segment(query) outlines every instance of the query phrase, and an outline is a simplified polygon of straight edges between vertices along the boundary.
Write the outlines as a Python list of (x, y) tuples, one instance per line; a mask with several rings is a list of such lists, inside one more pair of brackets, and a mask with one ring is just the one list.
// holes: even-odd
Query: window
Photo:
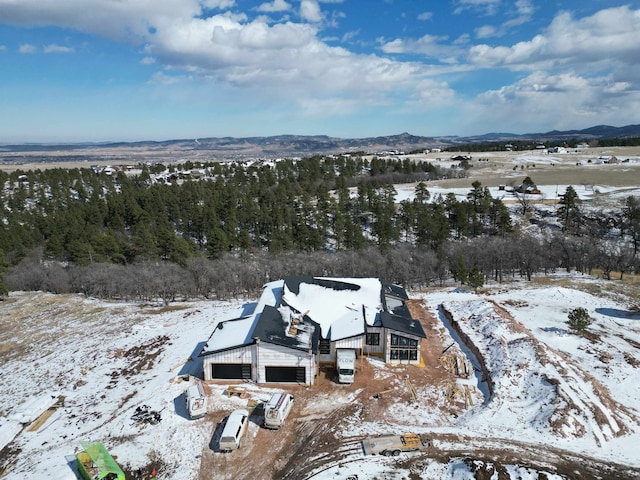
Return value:
[(374, 346), (380, 345), (380, 333), (367, 333), (366, 336), (366, 345), (376, 345)]
[(331, 344), (330, 340), (321, 338), (319, 342), (319, 352), (320, 354), (327, 355), (331, 353)]
[(390, 360), (408, 360), (417, 361), (418, 355), (418, 347), (419, 343), (418, 340), (393, 334), (391, 334), (391, 341)]

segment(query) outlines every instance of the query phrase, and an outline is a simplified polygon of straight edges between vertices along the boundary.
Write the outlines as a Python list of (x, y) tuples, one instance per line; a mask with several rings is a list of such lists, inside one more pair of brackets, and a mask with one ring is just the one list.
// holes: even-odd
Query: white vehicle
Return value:
[(277, 429), (283, 426), (284, 422), (290, 411), (293, 405), (294, 397), (286, 392), (282, 392), (278, 393), (274, 393), (264, 408), (264, 428)]
[(220, 451), (227, 452), (240, 448), (241, 443), (241, 439), (248, 427), (249, 413), (247, 410), (241, 409), (232, 412), (229, 416), (222, 432), (219, 444)]
[(207, 411), (207, 400), (202, 383), (198, 382), (197, 384), (191, 386), (185, 391), (186, 403), (187, 409), (191, 418), (193, 419), (200, 418), (206, 415)]
[(356, 354), (354, 349), (337, 349), (337, 361), (338, 379), (339, 383), (349, 384), (354, 383)]

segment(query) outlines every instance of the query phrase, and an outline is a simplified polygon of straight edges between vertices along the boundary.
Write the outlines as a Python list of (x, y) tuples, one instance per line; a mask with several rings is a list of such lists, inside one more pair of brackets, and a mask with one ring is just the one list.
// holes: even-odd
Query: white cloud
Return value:
[(433, 13), (431, 12), (421, 12), (417, 17), (417, 19), (422, 21), (431, 20), (433, 17)]
[(227, 9), (235, 5), (235, 0), (200, 0), (200, 2), (204, 7), (212, 9), (216, 8), (221, 9)]
[(291, 9), (291, 5), (284, 0), (272, 0), (274, 1), (264, 3), (258, 6), (257, 9), (258, 11), (267, 12), (276, 12), (287, 11)]
[(0, 45), (0, 52), (4, 52), (7, 51), (7, 47), (4, 45)]
[(457, 62), (456, 58), (464, 52), (458, 47), (443, 43), (449, 38), (445, 36), (436, 36), (427, 34), (420, 38), (416, 39), (396, 39), (386, 42), (380, 38), (378, 42), (383, 42), (380, 48), (383, 52), (391, 54), (396, 53), (407, 53), (420, 54), (428, 57), (435, 58), (442, 62), (449, 63), (453, 63)]
[(477, 28), (475, 31), (476, 38), (481, 38), (479, 39), (486, 38), (496, 36), (497, 31), (495, 27), (491, 25), (484, 25), (484, 26)]
[(150, 65), (156, 63), (156, 61), (153, 57), (147, 56), (140, 61), (141, 64), (146, 65)]
[(310, 22), (317, 23), (323, 21), (323, 16), (317, 1), (313, 0), (302, 0), (300, 6), (300, 14), (302, 19)]
[(630, 62), (637, 56), (637, 46), (640, 42), (640, 10), (633, 11), (626, 6), (599, 11), (592, 16), (576, 20), (567, 12), (558, 14), (543, 34), (537, 35), (528, 41), (518, 43), (510, 47), (503, 46), (493, 47), (486, 45), (476, 45), (469, 50), (469, 61), (478, 66), (487, 67), (502, 66), (517, 69), (526, 69), (551, 68), (564, 65), (574, 68), (601, 68), (605, 65), (611, 65), (617, 61)]
[(483, 93), (476, 100), (469, 103), (471, 123), (484, 120), (512, 131), (525, 131), (533, 125), (539, 125), (546, 129), (564, 129), (597, 124), (619, 124), (620, 111), (639, 108), (640, 100), (629, 83), (616, 81), (610, 76), (586, 77), (570, 72), (551, 74), (540, 71), (536, 71), (516, 83)]
[(37, 52), (37, 47), (33, 45), (29, 44), (23, 44), (19, 46), (19, 53), (24, 54), (33, 54)]
[(63, 46), (55, 44), (50, 44), (43, 47), (43, 51), (45, 54), (54, 53), (73, 53), (75, 48)]
[(500, 0), (457, 0), (455, 3), (456, 7), (453, 12), (455, 14), (461, 14), (466, 10), (470, 10), (481, 13), (487, 15), (495, 15), (498, 9), (499, 3), (500, 5)]

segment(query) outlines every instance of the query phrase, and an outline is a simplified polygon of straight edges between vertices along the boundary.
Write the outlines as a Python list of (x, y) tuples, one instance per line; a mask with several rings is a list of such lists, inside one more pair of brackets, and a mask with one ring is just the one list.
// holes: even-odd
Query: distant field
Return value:
[[(527, 175), (538, 185), (575, 185), (631, 187), (640, 185), (640, 147), (614, 147), (612, 148), (601, 148), (583, 150), (577, 153), (547, 155), (537, 151), (521, 152), (472, 152), (472, 167), (468, 172), (469, 178), (432, 182), (437, 185), (453, 188), (466, 187), (476, 180), (489, 187), (500, 185), (518, 185)], [(609, 164), (599, 163), (598, 158), (613, 156), (620, 162), (629, 159), (626, 163)], [(443, 161), (450, 157), (451, 153), (429, 154), (428, 158), (435, 158), (439, 154)]]
[[(640, 186), (640, 147), (610, 147), (580, 150), (565, 154), (545, 154), (540, 151), (512, 152), (471, 152), (472, 165), (467, 178), (438, 181), (433, 181), (434, 185), (451, 188), (469, 187), (473, 181), (478, 180), (485, 186), (494, 187), (501, 184), (516, 185), (529, 175), (537, 185), (583, 185), (594, 186), (631, 187)], [(92, 165), (112, 165), (133, 164), (151, 159), (168, 162), (184, 160), (185, 152), (176, 152), (135, 148), (109, 151), (103, 148), (98, 151), (92, 149), (91, 154), (99, 153), (100, 159), (82, 160), (38, 161), (30, 162), (28, 158), (41, 156), (43, 152), (22, 152), (18, 155), (13, 155), (15, 161), (26, 162), (21, 164), (9, 164), (0, 162), (0, 170), (8, 171), (59, 168), (87, 168)], [(451, 164), (450, 157), (457, 154), (452, 152), (440, 152), (423, 155), (411, 155), (415, 160), (428, 160), (447, 168)], [(608, 164), (597, 164), (599, 158), (604, 156), (615, 156), (619, 162), (629, 159), (628, 163)], [(81, 150), (71, 152), (47, 152), (53, 158), (74, 155), (82, 156)], [(211, 161), (211, 158), (200, 158), (200, 160)]]

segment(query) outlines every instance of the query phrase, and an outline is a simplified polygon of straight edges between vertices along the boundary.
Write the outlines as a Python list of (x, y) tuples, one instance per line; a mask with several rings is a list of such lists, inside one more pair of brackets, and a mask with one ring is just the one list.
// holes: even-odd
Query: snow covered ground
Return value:
[[(459, 340), (453, 324), (475, 344), (475, 351), (459, 346), (479, 370), (481, 362), (491, 378), (492, 395), (486, 398), (480, 375), (470, 377), (474, 406), (453, 416), (436, 385), (418, 384), (418, 396), (435, 400), (435, 408), (390, 399), (384, 414), (373, 420), (364, 413), (376, 403), (367, 404), (361, 389), (338, 388), (314, 394), (313, 387), (307, 389), (312, 402), (300, 405), (299, 414), (319, 429), (326, 421), (339, 444), (326, 446), (334, 453), (343, 452), (340, 461), (322, 460), (310, 449), (307, 460), (320, 462), (305, 475), (284, 478), (406, 478), (413, 474), (423, 478), (472, 479), (476, 469), (492, 470), (492, 457), (511, 478), (536, 479), (544, 472), (551, 479), (570, 478), (557, 467), (563, 461), (629, 466), (628, 478), (640, 478), (640, 315), (632, 310), (633, 298), (592, 295), (563, 283), (542, 285), (519, 283), (490, 286), (481, 295), (451, 287), (409, 294), (422, 300), (439, 322), (438, 331), (430, 333), (446, 342)], [(172, 304), (170, 308), (37, 293), (15, 292), (0, 307), (0, 391), (0, 448), (0, 478), (76, 480), (74, 457), (81, 440), (101, 441), (129, 471), (149, 465), (150, 459), (165, 458), (165, 479), (191, 480), (200, 478), (204, 453), (219, 460), (216, 478), (257, 478), (239, 475), (231, 459), (246, 460), (266, 435), (257, 423), (249, 424), (249, 447), (226, 457), (210, 447), (219, 419), (189, 420), (182, 395), (191, 381), (186, 375), (202, 375), (197, 354), (218, 321), (239, 317), (255, 299), (240, 299), (230, 302), (202, 301)], [(408, 430), (432, 435), (435, 449), (427, 455), (403, 454), (399, 458), (364, 457), (358, 444), (362, 436)], [(580, 305), (594, 317), (589, 336), (576, 336), (566, 331), (567, 311)], [(211, 388), (211, 411), (228, 413), (247, 406), (247, 398), (227, 396), (222, 388)], [(404, 378), (394, 377), (396, 371), (376, 360), (369, 361), (374, 377), (400, 388)], [(159, 425), (136, 424), (131, 418), (140, 404), (162, 413)], [(266, 400), (275, 389), (246, 384), (250, 399)], [(30, 422), (62, 396), (64, 402), (40, 425)], [(593, 278), (567, 275), (571, 282), (603, 282)], [(332, 410), (341, 418), (330, 419)], [(441, 305), (451, 314), (447, 319)]]

